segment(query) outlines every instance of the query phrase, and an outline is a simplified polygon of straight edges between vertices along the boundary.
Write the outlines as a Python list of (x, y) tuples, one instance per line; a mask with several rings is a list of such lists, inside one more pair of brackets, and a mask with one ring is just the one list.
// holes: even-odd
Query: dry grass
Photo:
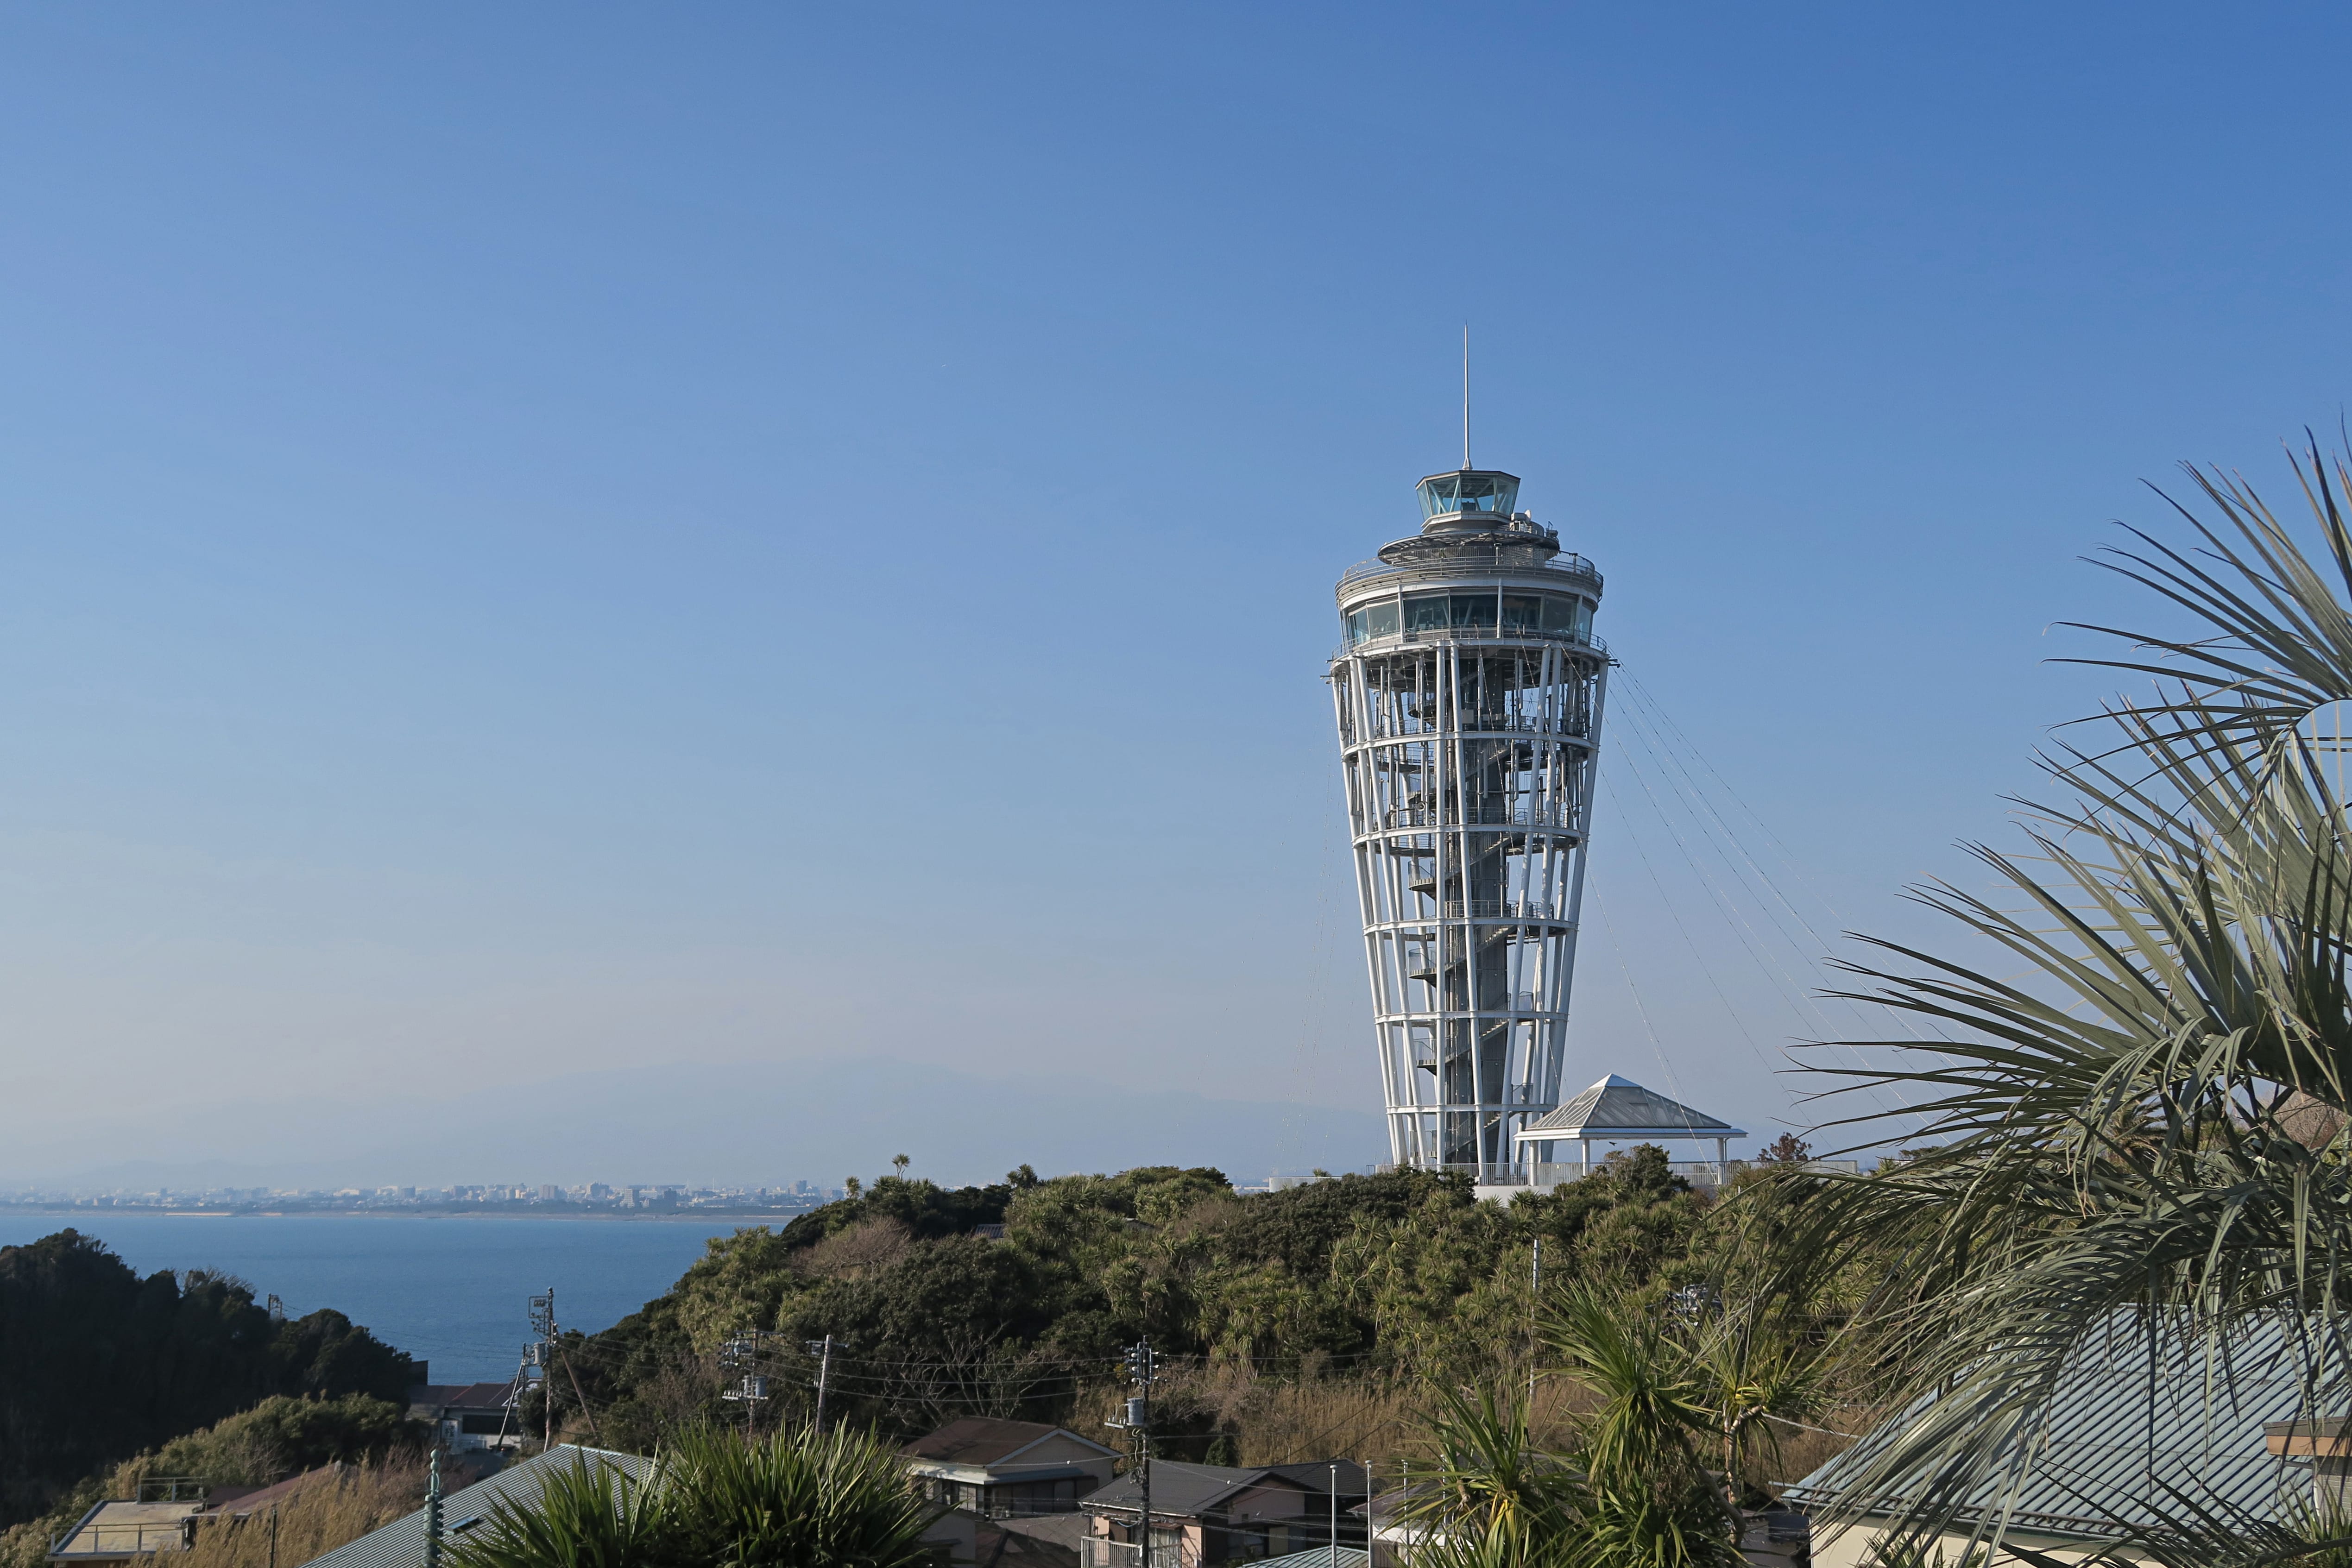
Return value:
[[(1252, 1465), (1349, 1458), (1370, 1464), (1381, 1477), (1394, 1477), (1432, 1457), (1429, 1439), (1437, 1401), (1426, 1379), (1364, 1375), (1268, 1379), (1243, 1366), (1219, 1364), (1164, 1377), (1155, 1391), (1155, 1406), (1164, 1418), (1164, 1429), (1212, 1429), (1225, 1439), (1218, 1450), (1236, 1464)], [(1549, 1376), (1538, 1382), (1532, 1425), (1538, 1443), (1564, 1448), (1574, 1440), (1579, 1395), (1565, 1380)], [(1118, 1413), (1128, 1390), (1106, 1385), (1082, 1397), (1071, 1418), (1074, 1429), (1093, 1433)], [(1169, 1448), (1199, 1448), (1208, 1439), (1176, 1439)]]
[[(1348, 1458), (1370, 1464), (1383, 1486), (1434, 1458), (1429, 1436), (1435, 1424), (1436, 1398), (1426, 1380), (1362, 1376), (1276, 1379), (1260, 1377), (1244, 1366), (1212, 1366), (1163, 1378), (1155, 1392), (1155, 1405), (1165, 1419), (1163, 1429), (1211, 1427), (1226, 1439), (1220, 1451), (1236, 1464), (1252, 1465)], [(1566, 1377), (1538, 1378), (1530, 1425), (1535, 1442), (1556, 1452), (1572, 1448), (1593, 1398)], [(1852, 1443), (1849, 1437), (1782, 1426), (1776, 1450), (1761, 1457), (1757, 1469), (1776, 1485), (1802, 1477)], [(1082, 1396), (1070, 1419), (1075, 1430), (1097, 1433), (1106, 1420), (1118, 1415), (1128, 1389), (1107, 1384)], [(1864, 1431), (1877, 1417), (1868, 1409), (1843, 1408), (1817, 1418), (1817, 1425), (1850, 1432)], [(1176, 1439), (1159, 1451), (1197, 1449), (1206, 1439)]]
[(823, 1279), (860, 1279), (883, 1271), (905, 1257), (916, 1246), (911, 1231), (900, 1221), (884, 1216), (829, 1236), (809, 1248), (794, 1260), (793, 1267), (802, 1273)]
[(1864, 1408), (1840, 1408), (1813, 1418), (1817, 1426), (1836, 1431), (1810, 1430), (1781, 1426), (1777, 1432), (1778, 1450), (1760, 1458), (1752, 1472), (1763, 1479), (1767, 1490), (1778, 1494), (1783, 1486), (1790, 1485), (1853, 1445), (1854, 1439), (1836, 1433), (1864, 1433), (1883, 1418), (1880, 1412)]
[(422, 1461), (406, 1457), (342, 1468), (303, 1487), (276, 1509), (201, 1528), (193, 1549), (170, 1557), (173, 1568), (294, 1568), (422, 1507), (426, 1474)]

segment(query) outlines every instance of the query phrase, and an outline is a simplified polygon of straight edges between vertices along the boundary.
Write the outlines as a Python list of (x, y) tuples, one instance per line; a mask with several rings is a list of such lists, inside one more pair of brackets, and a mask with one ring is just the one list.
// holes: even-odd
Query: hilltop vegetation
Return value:
[[(720, 1391), (742, 1371), (748, 1334), (776, 1396), (763, 1425), (806, 1414), (817, 1369), (806, 1345), (833, 1337), (829, 1409), (904, 1433), (976, 1412), (1069, 1421), (1116, 1395), (1121, 1349), (1147, 1335), (1168, 1360), (1162, 1414), (1171, 1453), (1213, 1458), (1291, 1458), (1289, 1432), (1318, 1410), (1356, 1429), (1357, 1453), (1400, 1443), (1397, 1403), (1418, 1389), (1481, 1380), (1532, 1356), (1533, 1250), (1541, 1240), (1545, 1272), (1653, 1299), (1717, 1279), (1734, 1264), (1745, 1223), (1671, 1174), (1662, 1151), (1644, 1147), (1588, 1180), (1503, 1206), (1475, 1201), (1465, 1178), (1416, 1171), (1338, 1177), (1273, 1193), (1237, 1193), (1217, 1170), (1163, 1166), (1042, 1181), (1024, 1167), (998, 1185), (950, 1190), (894, 1176), (774, 1230), (761, 1226), (716, 1240), (671, 1291), (603, 1334), (571, 1339), (567, 1352), (605, 1443), (646, 1448), (666, 1428), (701, 1417), (743, 1420)], [(569, 1380), (558, 1379), (559, 1418), (587, 1436)]]
[[(348, 1399), (401, 1402), (415, 1368), (412, 1361), (331, 1309), (289, 1322), (275, 1321), (241, 1281), (205, 1270), (159, 1271), (142, 1279), (99, 1241), (68, 1229), (26, 1246), (0, 1248), (0, 1524), (13, 1524), (44, 1514), (95, 1473), (243, 1412), (255, 1412), (236, 1436), (256, 1454), (282, 1448), (292, 1465), (310, 1454), (350, 1446), (327, 1429), (373, 1418)], [(385, 1402), (377, 1411), (383, 1421), (396, 1419), (400, 1406)], [(322, 1416), (315, 1401), (344, 1402)]]

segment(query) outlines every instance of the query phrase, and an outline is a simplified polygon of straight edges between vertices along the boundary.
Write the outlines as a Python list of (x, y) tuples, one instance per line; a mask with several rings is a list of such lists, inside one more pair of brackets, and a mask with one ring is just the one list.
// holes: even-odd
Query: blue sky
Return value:
[[(436, 1096), (631, 1067), (868, 1057), (952, 1072), (1377, 1107), (1323, 671), (1337, 572), (1412, 527), (1412, 480), (1456, 460), (1456, 334), (1474, 331), (1478, 457), (1526, 476), (1526, 503), (1609, 577), (1600, 624), (1630, 676), (1786, 847), (1811, 924), (1923, 935), (1900, 885), (1967, 869), (1954, 841), (2000, 835), (2032, 747), (2114, 683), (2044, 661), (2087, 646), (2057, 620), (2167, 617), (2076, 559), (2162, 507), (2140, 484), (2193, 457), (2284, 487), (2279, 440), (2340, 418), (2348, 304), (2337, 70), (2352, 20), (2319, 6), (695, 6), (17, 7), (0, 16), (0, 1061), (16, 1166), (65, 1170), (98, 1143), (219, 1154), (204, 1112), (228, 1103), (358, 1125)], [(1696, 881), (1616, 754), (1592, 865), (1612, 935), (1586, 939), (1574, 1071), (1625, 1071), (1764, 1133), (1810, 1120), (1778, 1068), (1808, 1019)], [(1007, 1126), (1006, 1164), (1056, 1133)]]

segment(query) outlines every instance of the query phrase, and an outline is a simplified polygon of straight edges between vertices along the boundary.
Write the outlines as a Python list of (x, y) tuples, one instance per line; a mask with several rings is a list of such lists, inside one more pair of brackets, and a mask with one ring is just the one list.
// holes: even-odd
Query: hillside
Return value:
[(142, 1278), (97, 1239), (68, 1229), (27, 1245), (0, 1248), (0, 1525), (38, 1517), (91, 1473), (281, 1396), (333, 1400), (354, 1395), (403, 1402), (415, 1364), (334, 1311), (323, 1310), (292, 1321), (274, 1320), (245, 1282), (205, 1270), (162, 1271)]
[[(1590, 1180), (1504, 1207), (1475, 1202), (1465, 1179), (1412, 1171), (1338, 1177), (1276, 1192), (1238, 1193), (1218, 1170), (1150, 1166), (1118, 1175), (1038, 1179), (1024, 1167), (999, 1185), (950, 1190), (890, 1176), (781, 1228), (753, 1228), (716, 1241), (671, 1291), (604, 1333), (569, 1341), (570, 1367), (604, 1442), (642, 1448), (669, 1424), (703, 1416), (740, 1424), (744, 1410), (721, 1391), (752, 1367), (772, 1379), (762, 1427), (808, 1414), (819, 1367), (808, 1346), (832, 1336), (828, 1411), (907, 1434), (973, 1412), (1074, 1421), (1115, 1396), (1122, 1347), (1148, 1335), (1170, 1374), (1161, 1406), (1169, 1452), (1202, 1458), (1264, 1458), (1307, 1406), (1361, 1405), (1357, 1428), (1390, 1422), (1391, 1394), (1526, 1363), (1535, 1249), (1540, 1239), (1546, 1271), (1660, 1293), (1707, 1279), (1729, 1243), (1711, 1201), (1669, 1174), (1662, 1153), (1645, 1148)], [(557, 1378), (559, 1416), (588, 1432), (570, 1377)]]

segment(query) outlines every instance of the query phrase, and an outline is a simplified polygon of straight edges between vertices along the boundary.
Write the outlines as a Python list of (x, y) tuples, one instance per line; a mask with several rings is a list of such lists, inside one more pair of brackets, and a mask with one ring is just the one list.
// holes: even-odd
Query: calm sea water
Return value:
[(258, 1297), (279, 1295), (289, 1316), (333, 1306), (399, 1349), (428, 1361), (435, 1382), (502, 1381), (512, 1375), (529, 1331), (528, 1297), (553, 1286), (562, 1326), (593, 1332), (605, 1328), (663, 1291), (703, 1252), (708, 1238), (730, 1234), (744, 1221), (719, 1220), (362, 1216), (358, 1215), (219, 1217), (93, 1213), (73, 1216), (0, 1215), (0, 1246), (28, 1241), (69, 1227), (100, 1239), (140, 1272), (207, 1266), (249, 1281)]

